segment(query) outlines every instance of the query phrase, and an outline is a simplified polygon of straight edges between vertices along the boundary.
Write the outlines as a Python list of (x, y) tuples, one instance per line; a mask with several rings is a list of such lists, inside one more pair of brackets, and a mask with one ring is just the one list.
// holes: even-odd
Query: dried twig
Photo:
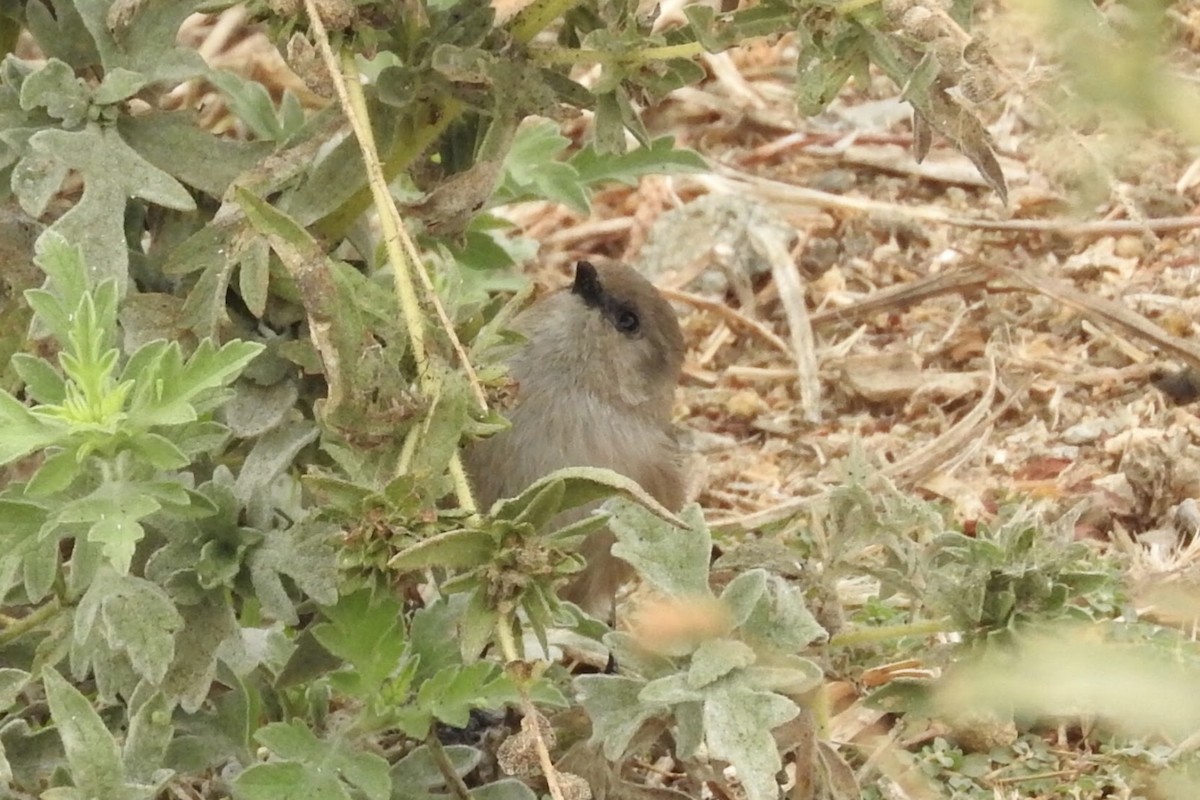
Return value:
[(765, 201), (909, 218), (958, 227), (1019, 233), (1048, 233), (1075, 238), (1082, 238), (1129, 234), (1157, 233), (1200, 228), (1200, 216), (1168, 217), (1141, 221), (1125, 220), (1111, 220), (1080, 222), (1063, 219), (1045, 220), (992, 220), (955, 216), (938, 206), (910, 206), (858, 197), (830, 193), (755, 176), (718, 164), (716, 168), (720, 175), (700, 175), (689, 178), (712, 191), (731, 193), (750, 193)]
[(823, 328), (835, 323), (854, 323), (881, 312), (902, 309), (936, 296), (954, 293), (963, 293), (985, 287), (994, 276), (995, 272), (990, 266), (981, 266), (945, 271), (874, 293), (850, 306), (816, 312), (811, 315), (811, 322), (814, 328)]
[(734, 326), (746, 329), (786, 355), (792, 356), (791, 350), (786, 342), (760, 322), (744, 315), (722, 302), (716, 301), (682, 290), (660, 287), (660, 291), (667, 299), (687, 304), (704, 311), (718, 315), (726, 322)]
[(1191, 342), (1172, 335), (1142, 316), (1113, 301), (1082, 292), (1061, 282), (1029, 272), (1006, 267), (996, 267), (999, 272), (1019, 284), (1081, 311), (1098, 320), (1120, 327), (1136, 337), (1155, 345), (1195, 367), (1200, 369), (1200, 348)]
[(820, 386), (814, 336), (806, 304), (805, 292), (797, 268), (784, 241), (778, 235), (767, 235), (753, 229), (750, 233), (752, 242), (771, 267), (773, 277), (788, 324), (798, 375), (797, 385), (802, 415), (807, 422), (814, 423), (820, 421)]

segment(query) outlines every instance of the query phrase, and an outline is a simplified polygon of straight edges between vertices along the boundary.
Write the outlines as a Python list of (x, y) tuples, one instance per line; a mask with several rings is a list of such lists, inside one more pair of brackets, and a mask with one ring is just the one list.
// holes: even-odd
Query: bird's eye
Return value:
[(614, 321), (615, 327), (621, 332), (627, 334), (634, 334), (640, 329), (640, 320), (638, 316), (635, 312), (628, 309), (622, 309), (617, 312)]

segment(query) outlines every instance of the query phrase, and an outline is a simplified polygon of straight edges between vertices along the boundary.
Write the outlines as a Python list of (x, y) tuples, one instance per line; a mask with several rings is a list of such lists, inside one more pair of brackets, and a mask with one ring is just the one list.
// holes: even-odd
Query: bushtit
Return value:
[[(680, 376), (685, 347), (675, 312), (650, 282), (626, 265), (579, 262), (572, 286), (545, 297), (517, 317), (513, 326), (528, 339), (508, 364), (517, 385), (517, 402), (508, 415), (512, 428), (469, 447), (465, 460), (484, 508), (497, 499), (514, 495), (555, 469), (578, 466), (606, 467), (633, 479), (668, 509), (677, 510), (684, 501), (684, 478), (680, 452), (670, 421), (674, 391)], [(606, 530), (590, 535), (580, 549), (588, 565), (563, 591), (563, 597), (598, 615), (609, 614), (617, 587), (631, 574), (628, 566), (610, 554), (613, 535)], [(588, 509), (560, 515), (556, 522), (564, 524), (588, 513)]]

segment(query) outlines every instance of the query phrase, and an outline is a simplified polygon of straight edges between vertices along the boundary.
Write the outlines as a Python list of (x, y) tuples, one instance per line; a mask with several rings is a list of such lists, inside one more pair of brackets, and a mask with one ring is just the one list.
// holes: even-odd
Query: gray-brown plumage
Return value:
[[(668, 509), (677, 510), (684, 501), (684, 479), (681, 456), (669, 418), (684, 356), (684, 342), (675, 312), (649, 281), (626, 265), (578, 263), (573, 286), (547, 296), (519, 315), (513, 326), (529, 340), (508, 363), (517, 385), (517, 402), (508, 414), (512, 428), (468, 448), (465, 459), (481, 505), (485, 508), (499, 498), (513, 496), (544, 475), (563, 467), (582, 466), (606, 467), (632, 478)], [(614, 537), (607, 530), (591, 535), (581, 547), (588, 567), (564, 589), (563, 596), (592, 613), (608, 614), (617, 587), (629, 577), (629, 567), (609, 553)], [(563, 515), (556, 522), (562, 524), (587, 514), (587, 509)]]

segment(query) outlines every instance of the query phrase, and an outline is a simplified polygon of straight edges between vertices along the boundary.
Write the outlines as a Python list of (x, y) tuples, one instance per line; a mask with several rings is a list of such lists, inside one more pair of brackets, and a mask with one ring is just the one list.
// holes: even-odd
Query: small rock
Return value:
[(1062, 441), (1069, 445), (1081, 445), (1094, 443), (1106, 432), (1103, 423), (1097, 420), (1090, 420), (1075, 424), (1064, 431), (1062, 435)]

